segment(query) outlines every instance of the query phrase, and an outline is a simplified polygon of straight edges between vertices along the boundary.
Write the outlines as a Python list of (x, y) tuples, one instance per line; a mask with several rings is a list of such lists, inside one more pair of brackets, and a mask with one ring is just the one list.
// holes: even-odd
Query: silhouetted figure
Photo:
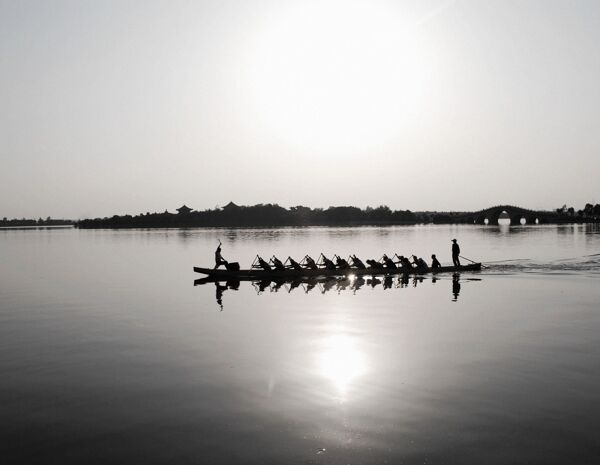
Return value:
[(334, 262), (326, 257), (324, 254), (321, 254), (323, 265), (325, 269), (330, 270), (335, 270), (336, 268), (336, 266)]
[(271, 260), (271, 261), (273, 264), (273, 266), (276, 270), (281, 271), (285, 270), (285, 267), (283, 263), (275, 256), (273, 256)]
[(362, 261), (355, 255), (351, 255), (352, 264), (355, 268), (360, 269), (366, 269), (366, 267)]
[(369, 260), (366, 260), (369, 269), (377, 270), (381, 270), (384, 269), (384, 265), (381, 263), (377, 261), (372, 259), (367, 259)]
[(350, 266), (346, 260), (337, 255), (335, 255), (336, 260), (336, 264), (337, 268), (343, 270), (348, 269), (351, 267)]
[(457, 239), (452, 239), (453, 244), (452, 245), (452, 258), (454, 266), (458, 266), (457, 267), (461, 266), (459, 261), (460, 249), (458, 242), (457, 244)]
[(272, 269), (270, 265), (261, 257), (257, 255), (256, 261), (258, 262), (258, 267), (259, 267), (266, 271), (272, 271)]
[(219, 244), (215, 252), (215, 265), (213, 269), (217, 269), (218, 267), (222, 265), (227, 266), (228, 262), (223, 258), (221, 252), (221, 248), (222, 244), (220, 240), (219, 239)]
[(452, 301), (456, 302), (460, 293), (461, 287), (460, 280), (459, 282), (460, 275), (457, 273), (453, 274), (452, 291), (454, 297)]
[(407, 272), (413, 268), (411, 263), (408, 258), (405, 257), (401, 255), (401, 256), (398, 257), (403, 271), (406, 272)]
[(312, 257), (311, 257), (307, 255), (306, 256), (304, 260), (305, 262), (305, 268), (314, 270), (318, 269), (318, 266)]
[(300, 264), (290, 257), (288, 257), (288, 260), (290, 264), (290, 268), (295, 269), (293, 270), (301, 271), (302, 269), (301, 265)]
[(419, 258), (415, 255), (412, 256), (412, 257), (414, 265), (415, 268), (420, 269), (426, 269), (429, 267), (428, 266), (425, 261), (421, 258)]
[(386, 268), (391, 269), (397, 269), (397, 267), (394, 261), (385, 254), (384, 254), (382, 258), (384, 264)]
[(431, 268), (434, 270), (441, 267), (441, 265), (437, 258), (435, 254), (432, 254), (431, 259), (432, 257), (432, 261)]

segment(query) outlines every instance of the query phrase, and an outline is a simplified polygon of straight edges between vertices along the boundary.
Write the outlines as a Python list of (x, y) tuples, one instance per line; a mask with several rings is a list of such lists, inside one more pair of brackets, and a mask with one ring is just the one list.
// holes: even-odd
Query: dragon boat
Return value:
[(193, 268), (194, 272), (206, 275), (213, 280), (256, 280), (279, 279), (287, 279), (292, 280), (301, 278), (337, 276), (375, 276), (398, 275), (417, 275), (447, 273), (474, 271), (481, 271), (482, 263), (472, 263), (459, 266), (442, 266), (435, 269), (427, 267), (406, 269), (402, 267), (394, 268), (373, 268), (369, 267), (362, 269), (353, 267), (342, 269), (328, 269), (324, 268), (314, 269), (296, 269), (292, 268), (267, 270), (257, 268), (233, 270), (198, 267)]

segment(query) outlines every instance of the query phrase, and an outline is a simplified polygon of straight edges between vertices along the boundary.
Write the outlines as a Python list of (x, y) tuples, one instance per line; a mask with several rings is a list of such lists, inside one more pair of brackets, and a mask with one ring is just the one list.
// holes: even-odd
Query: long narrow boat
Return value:
[(214, 279), (231, 280), (252, 280), (275, 279), (292, 279), (310, 277), (333, 276), (344, 276), (353, 275), (358, 276), (369, 275), (398, 275), (402, 274), (413, 275), (419, 275), (431, 273), (435, 274), (452, 272), (481, 271), (481, 262), (460, 266), (443, 266), (436, 269), (428, 268), (412, 268), (406, 270), (402, 268), (390, 269), (386, 268), (382, 269), (374, 269), (370, 268), (362, 269), (351, 268), (330, 270), (321, 268), (316, 270), (306, 269), (299, 270), (291, 269), (270, 271), (259, 269), (243, 269), (234, 271), (232, 270), (194, 267), (194, 271), (208, 276)]

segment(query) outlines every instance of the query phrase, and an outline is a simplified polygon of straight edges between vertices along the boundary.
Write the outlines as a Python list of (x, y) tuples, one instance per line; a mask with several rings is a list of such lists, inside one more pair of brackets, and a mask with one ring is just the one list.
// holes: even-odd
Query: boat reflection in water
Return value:
[[(284, 290), (290, 293), (297, 289), (302, 289), (304, 293), (308, 293), (316, 289), (322, 294), (332, 291), (339, 293), (349, 291), (354, 294), (366, 285), (372, 289), (377, 288), (385, 290), (406, 288), (411, 287), (416, 288), (418, 284), (428, 281), (435, 285), (438, 281), (450, 281), (449, 277), (442, 277), (436, 276), (430, 277), (401, 275), (397, 276), (369, 277), (351, 275), (340, 277), (313, 277), (291, 280), (278, 279), (249, 281), (258, 295), (266, 292), (275, 293)], [(216, 300), (219, 307), (223, 311), (223, 295), (226, 290), (238, 291), (241, 284), (239, 280), (218, 281), (212, 278), (203, 278), (194, 280), (194, 286), (209, 284), (214, 284), (216, 288)], [(461, 277), (461, 273), (453, 273), (451, 281), (452, 301), (457, 303), (461, 290), (461, 282), (472, 281), (481, 281), (481, 278)]]
[(460, 274), (456, 273), (453, 275), (452, 284), (452, 292), (454, 297), (453, 297), (452, 301), (455, 302), (458, 300), (458, 297), (460, 293), (461, 288), (460, 279)]

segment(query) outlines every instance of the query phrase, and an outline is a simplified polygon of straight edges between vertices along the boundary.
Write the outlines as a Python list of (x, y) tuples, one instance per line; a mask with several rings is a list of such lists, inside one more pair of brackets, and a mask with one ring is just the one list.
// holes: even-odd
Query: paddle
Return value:
[[(476, 262), (472, 260), (461, 255), (459, 255), (459, 257), (470, 262), (475, 264), (479, 262)], [(484, 268), (488, 268), (488, 267), (482, 264), (481, 266)]]

